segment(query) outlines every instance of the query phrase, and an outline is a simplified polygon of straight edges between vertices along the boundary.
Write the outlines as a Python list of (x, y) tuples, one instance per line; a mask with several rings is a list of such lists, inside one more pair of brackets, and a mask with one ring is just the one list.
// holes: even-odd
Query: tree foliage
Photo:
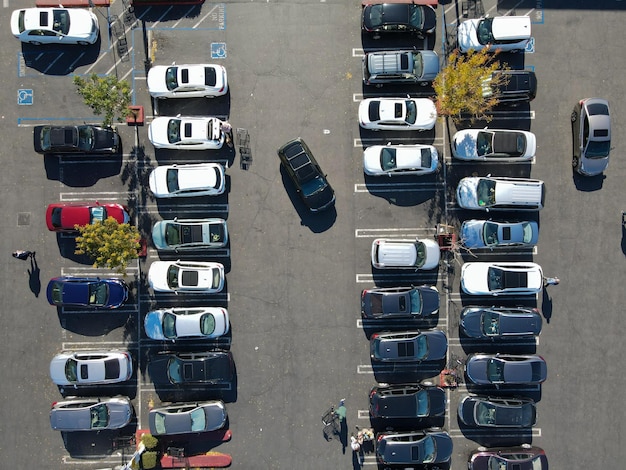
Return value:
[(108, 217), (105, 221), (83, 226), (75, 226), (80, 233), (76, 240), (76, 254), (85, 254), (94, 259), (93, 267), (107, 267), (113, 269), (122, 274), (126, 275), (126, 268), (131, 260), (138, 258), (138, 251), (140, 247), (140, 235), (137, 228), (127, 223), (120, 224), (112, 217)]
[(131, 95), (132, 91), (129, 83), (125, 80), (120, 80), (116, 77), (111, 75), (103, 77), (100, 77), (94, 73), (87, 78), (75, 75), (72, 82), (76, 85), (78, 94), (81, 95), (86, 105), (90, 107), (96, 115), (100, 115), (104, 114), (103, 125), (108, 126), (112, 125), (114, 118), (119, 122), (122, 122), (124, 118), (130, 114), (128, 107), (131, 103)]
[[(440, 115), (451, 117), (455, 121), (463, 120), (462, 114), (469, 114), (471, 122), (476, 119), (489, 121), (493, 118), (488, 114), (498, 103), (497, 97), (483, 95), (483, 89), (501, 85), (507, 83), (508, 77), (503, 74), (498, 74), (492, 77), (493, 71), (507, 69), (494, 59), (498, 53), (489, 52), (487, 47), (480, 51), (471, 50), (466, 54), (461, 54), (457, 49), (449, 55), (447, 64), (434, 80), (433, 87), (437, 96), (436, 106)], [(484, 82), (491, 77), (489, 84)]]

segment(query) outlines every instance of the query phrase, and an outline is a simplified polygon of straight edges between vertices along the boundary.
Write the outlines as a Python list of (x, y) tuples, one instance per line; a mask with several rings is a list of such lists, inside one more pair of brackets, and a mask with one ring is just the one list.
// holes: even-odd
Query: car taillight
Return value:
[(223, 92), (224, 88), (224, 87), (225, 86), (221, 87), (219, 91), (220, 93)]
[(362, 293), (361, 298), (363, 299), (367, 293), (368, 292), (367, 290), (363, 290)]
[(56, 402), (54, 402), (51, 404), (51, 408), (54, 408), (57, 404), (59, 402), (54, 401)]
[(383, 439), (383, 435), (379, 435), (377, 439), (378, 443), (379, 442)]

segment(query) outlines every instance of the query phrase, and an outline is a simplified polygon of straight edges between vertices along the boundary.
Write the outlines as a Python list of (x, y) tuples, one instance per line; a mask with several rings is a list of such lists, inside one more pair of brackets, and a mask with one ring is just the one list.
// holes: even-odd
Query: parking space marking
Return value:
[[(62, 349), (65, 350), (79, 351), (83, 350), (98, 349), (118, 348), (122, 347), (126, 348), (130, 345), (121, 341), (110, 341), (92, 342), (88, 341), (80, 342), (73, 341), (69, 342), (62, 342)], [(133, 350), (138, 349), (135, 347), (129, 349)]]
[(200, 249), (198, 250), (180, 250), (177, 252), (174, 250), (162, 250), (160, 251), (155, 248), (148, 248), (148, 258), (158, 258), (160, 252), (165, 253), (172, 254), (172, 256), (180, 255), (189, 254), (195, 255), (196, 257), (211, 258), (226, 258), (230, 257), (230, 249), (226, 248), (225, 249), (205, 250)]
[[(185, 292), (183, 298), (174, 293), (159, 292), (158, 294), (142, 294), (139, 298), (141, 302), (151, 302), (157, 300), (157, 296), (159, 297), (158, 301), (163, 303), (169, 301), (179, 304), (186, 304), (184, 303), (198, 304), (198, 297), (191, 293)], [(201, 292), (197, 294), (209, 295), (210, 297), (202, 299), (206, 303), (213, 302), (217, 303), (226, 302), (230, 302), (230, 293), (207, 294)], [(170, 299), (166, 299), (167, 295), (171, 297)]]
[(363, 100), (368, 97), (389, 97), (398, 98), (402, 99), (408, 95), (412, 98), (429, 98), (433, 96), (433, 92), (427, 89), (421, 92), (413, 91), (410, 93), (406, 93), (403, 97), (398, 97), (398, 92), (381, 92), (373, 91), (367, 94), (361, 93), (353, 93), (353, 102), (359, 103)]
[[(503, 386), (497, 387), (484, 387), (480, 390), (482, 395), (490, 395), (507, 394), (516, 395), (532, 394), (537, 393), (541, 391), (541, 385), (537, 384), (538, 385), (531, 385), (520, 387), (507, 387)], [(461, 394), (474, 395), (477, 393), (470, 393), (467, 388), (466, 384), (460, 384), (456, 387), (455, 391)]]
[(356, 283), (361, 284), (365, 283), (378, 285), (380, 283), (406, 283), (417, 282), (436, 285), (442, 278), (437, 274), (424, 274), (418, 271), (411, 271), (410, 273), (402, 274), (382, 274), (360, 273), (356, 273)]
[(89, 200), (89, 199), (98, 200), (106, 199), (113, 200), (123, 199), (128, 200), (135, 198), (135, 193), (116, 191), (87, 191), (85, 192), (61, 192), (58, 199), (63, 202), (71, 202)]
[[(466, 338), (460, 339), (462, 338), (448, 337), (448, 346), (480, 347), (481, 346), (493, 346), (494, 343), (488, 340), (483, 340)], [(504, 346), (515, 346), (522, 347), (539, 346), (539, 337), (535, 337), (535, 339), (519, 340), (510, 340), (506, 339), (497, 344)]]
[[(100, 311), (96, 313), (107, 313), (112, 316), (115, 315), (128, 315), (140, 312), (139, 311), (138, 307), (134, 308), (128, 304), (110, 311)], [(94, 315), (94, 309), (86, 309), (82, 310), (78, 308), (74, 309), (65, 307), (61, 307), (61, 313), (68, 316), (75, 315)]]
[(449, 293), (448, 298), (449, 302), (456, 303), (461, 303), (465, 299), (471, 297), (473, 303), (477, 305), (483, 303), (486, 305), (493, 305), (497, 298), (499, 301), (522, 302), (530, 302), (537, 299), (537, 294), (533, 295), (502, 295), (498, 296), (488, 295), (474, 295), (470, 296), (466, 294), (459, 293)]
[(363, 364), (357, 365), (357, 374), (373, 375), (375, 370), (379, 373), (407, 372), (418, 371), (423, 374), (426, 373), (431, 373), (433, 374), (427, 377), (437, 377), (440, 373), (440, 369), (436, 366), (425, 366), (424, 363), (394, 363), (384, 364), (371, 365), (373, 364)]
[(445, 156), (444, 160), (447, 164), (458, 167), (461, 166), (475, 166), (484, 163), (507, 166), (518, 165), (525, 165), (529, 164), (532, 165), (536, 164), (536, 157), (534, 157), (530, 160), (520, 161), (505, 161), (491, 160), (488, 162), (466, 161), (453, 158), (451, 154), (450, 156)]
[(183, 211), (186, 213), (208, 214), (213, 213), (229, 213), (229, 204), (204, 204), (199, 207), (198, 205), (165, 203), (160, 205), (154, 204), (146, 204), (143, 210), (138, 211), (139, 214), (148, 214), (155, 215), (155, 212), (150, 212), (150, 210), (158, 212), (161, 211)]
[(362, 229), (355, 229), (355, 238), (374, 238), (383, 236), (390, 237), (400, 237), (405, 236), (409, 237), (426, 236), (434, 236), (437, 229), (421, 227), (419, 228), (384, 228)]
[[(536, 255), (538, 252), (536, 244), (532, 249), (527, 248), (527, 249), (518, 248), (500, 249), (488, 250), (490, 249), (474, 249), (468, 250), (473, 254), (481, 258), (498, 257), (502, 257), (503, 255), (512, 256), (525, 256)], [(461, 251), (465, 248), (461, 247)]]
[(89, 117), (61, 118), (59, 117), (23, 117), (17, 119), (17, 123), (18, 127), (33, 127), (41, 124), (42, 123), (47, 123), (53, 121), (69, 121), (84, 122), (88, 124), (102, 125), (94, 122), (90, 122), (95, 118), (91, 116)]
[(402, 192), (431, 192), (436, 191), (444, 187), (443, 183), (417, 183), (387, 183), (369, 184), (357, 183), (354, 187), (354, 193), (382, 193), (395, 192), (393, 193)]
[[(87, 276), (91, 275), (103, 278), (108, 277), (120, 278), (120, 273), (111, 270), (107, 270), (100, 268), (95, 268), (92, 266), (70, 266), (66, 267), (61, 267), (61, 275), (76, 275)], [(127, 273), (138, 273), (139, 269), (138, 262), (134, 265), (129, 265), (126, 269)]]

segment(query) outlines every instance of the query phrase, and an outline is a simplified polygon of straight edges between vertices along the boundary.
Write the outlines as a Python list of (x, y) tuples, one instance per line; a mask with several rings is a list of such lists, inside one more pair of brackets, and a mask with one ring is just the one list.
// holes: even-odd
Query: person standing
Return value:
[(228, 146), (232, 148), (234, 144), (233, 141), (233, 132), (232, 125), (227, 121), (222, 121), (221, 126), (221, 130), (224, 132), (225, 136), (225, 142), (226, 142)]

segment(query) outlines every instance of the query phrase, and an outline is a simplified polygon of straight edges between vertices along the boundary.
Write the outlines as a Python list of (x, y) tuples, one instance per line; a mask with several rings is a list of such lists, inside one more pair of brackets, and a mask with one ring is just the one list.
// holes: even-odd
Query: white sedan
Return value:
[(368, 175), (375, 176), (388, 175), (386, 176), (399, 175), (421, 175), (433, 173), (438, 169), (438, 153), (435, 147), (428, 145), (392, 145), (388, 144), (369, 147), (365, 150), (363, 155), (364, 165), (364, 172)]
[(437, 113), (435, 105), (430, 99), (424, 98), (371, 98), (361, 101), (358, 112), (360, 126), (366, 129), (379, 130), (388, 130), (407, 131), (416, 130), (420, 131), (433, 129), (437, 118)]
[(169, 165), (159, 166), (152, 171), (149, 177), (149, 187), (153, 194), (158, 198), (205, 196), (221, 195), (225, 190), (225, 173), (222, 165), (215, 163), (199, 163), (201, 164), (177, 165)]
[(222, 129), (222, 121), (215, 117), (157, 117), (150, 123), (148, 131), (150, 141), (155, 148), (164, 149), (197, 150), (213, 150), (222, 148), (225, 141), (225, 135)]
[(156, 261), (152, 263), (149, 269), (148, 278), (149, 284), (156, 292), (172, 292), (176, 293), (180, 292), (199, 293), (217, 293), (222, 291), (225, 281), (224, 266), (219, 263), (211, 262), (179, 261)]
[(11, 33), (22, 42), (35, 45), (50, 44), (74, 44), (85, 45), (94, 44), (99, 38), (99, 24), (95, 14), (86, 9), (73, 8), (69, 9), (61, 8), (29, 8), (13, 11), (11, 17)]
[(536, 149), (536, 138), (534, 134), (528, 131), (492, 129), (486, 128), (482, 129), (467, 129), (456, 132), (452, 140), (452, 153), (455, 158), (468, 161), (503, 161), (507, 162), (528, 161), (535, 157)]
[(210, 339), (217, 338), (229, 332), (229, 318), (227, 310), (221, 307), (192, 307), (190, 308), (174, 308), (152, 311), (147, 314), (144, 321), (144, 329), (149, 338), (159, 340), (169, 340), (173, 341), (181, 339)]
[(79, 352), (63, 351), (54, 357), (50, 364), (50, 373), (52, 381), (58, 385), (72, 385), (77, 386), (82, 385), (107, 384), (127, 381), (131, 378), (133, 371), (131, 355), (125, 351), (90, 351), (84, 350)]
[(169, 66), (154, 66), (149, 70), (147, 78), (148, 91), (151, 96), (157, 98), (178, 98), (215, 97), (225, 95), (228, 91), (227, 73), (225, 67), (213, 64), (187, 64), (177, 65), (173, 64)]
[(537, 263), (527, 262), (472, 262), (463, 264), (461, 274), (461, 287), (464, 292), (471, 295), (533, 295), (541, 292), (543, 285), (543, 275), (541, 267)]

